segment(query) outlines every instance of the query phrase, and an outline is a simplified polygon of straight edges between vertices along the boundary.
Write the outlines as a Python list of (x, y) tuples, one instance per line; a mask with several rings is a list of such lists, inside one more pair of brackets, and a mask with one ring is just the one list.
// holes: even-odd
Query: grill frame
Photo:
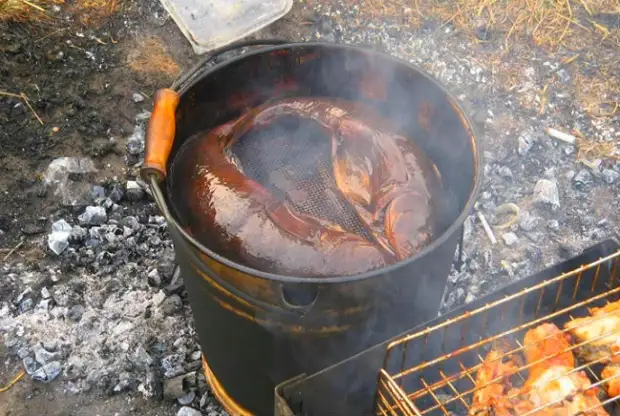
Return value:
[[(554, 323), (566, 333), (563, 324), (574, 318), (589, 316), (587, 308), (603, 306), (608, 303), (620, 300), (620, 249), (612, 254), (526, 288), (497, 300), (397, 339), (387, 345), (385, 360), (378, 376), (374, 408), (375, 415), (403, 415), (412, 416), (469, 414), (472, 394), (488, 385), (476, 386), (475, 380), (476, 374), (491, 348), (497, 348), (498, 343), (515, 346), (499, 358), (515, 357), (523, 352), (522, 338), (526, 331), (544, 323)], [(604, 363), (602, 359), (592, 360), (579, 359), (571, 374), (585, 371), (593, 384), (588, 389), (602, 386), (612, 378), (602, 379), (596, 367)], [(527, 377), (527, 370), (535, 363), (520, 365), (514, 374), (524, 382)], [(579, 347), (587, 346), (588, 342), (573, 342), (564, 352), (576, 353)], [(521, 416), (529, 415), (557, 403), (553, 402), (527, 412)], [(601, 406), (608, 406), (620, 398), (607, 398), (601, 401)], [(515, 323), (506, 324), (514, 315), (515, 310), (519, 311)], [(532, 299), (537, 306), (533, 311), (527, 301)], [(501, 381), (502, 376), (490, 382)], [(599, 338), (616, 334), (608, 333)], [(542, 361), (554, 356), (546, 356)]]
[(587, 248), (579, 255), (551, 266), (537, 273), (499, 289), (472, 302), (454, 309), (437, 318), (431, 320), (336, 364), (312, 374), (301, 374), (278, 385), (274, 391), (276, 404), (275, 416), (323, 416), (328, 414), (332, 416), (369, 415), (374, 414), (375, 396), (379, 372), (384, 366), (386, 350), (389, 344), (408, 335), (414, 334), (423, 330), (472, 311), (488, 303), (492, 303), (517, 292), (612, 254), (620, 249), (620, 245), (617, 238), (605, 240)]

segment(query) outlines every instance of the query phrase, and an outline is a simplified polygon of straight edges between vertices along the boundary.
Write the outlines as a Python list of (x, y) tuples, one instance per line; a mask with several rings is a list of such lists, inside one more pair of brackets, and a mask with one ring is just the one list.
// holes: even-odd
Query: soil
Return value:
[[(56, 416), (76, 416), (115, 415), (122, 416), (137, 415), (164, 416), (175, 415), (176, 407), (173, 403), (149, 400), (138, 396), (133, 397), (124, 395), (106, 396), (98, 392), (75, 395), (66, 394), (58, 390), (54, 384), (49, 384), (36, 383), (26, 376), (13, 386), (8, 392), (2, 393), (2, 399), (0, 403), (0, 415), (7, 416), (37, 415)], [(19, 371), (21, 366), (19, 362), (12, 360), (0, 368), (0, 377), (3, 381), (7, 380)]]
[[(51, 223), (67, 214), (69, 209), (61, 206), (56, 195), (47, 191), (43, 183), (43, 176), (49, 163), (57, 157), (90, 157), (99, 169), (91, 181), (102, 184), (135, 178), (135, 173), (126, 163), (126, 139), (133, 131), (136, 114), (152, 109), (152, 98), (157, 89), (169, 86), (179, 74), (193, 66), (199, 58), (157, 0), (145, 0), (137, 2), (125, 2), (113, 15), (86, 23), (68, 8), (57, 10), (54, 21), (63, 23), (58, 27), (49, 22), (0, 23), (0, 155), (0, 254), (4, 257), (11, 248), (22, 242), (19, 252), (22, 262), (52, 262), (42, 247)], [(50, 384), (34, 383), (27, 375), (1, 396), (0, 415), (22, 416), (29, 415), (174, 415), (179, 407), (174, 404), (124, 396), (101, 396), (99, 392), (71, 396)], [(295, 10), (283, 19), (254, 36), (300, 40), (299, 10)], [(3, 355), (0, 343), (0, 386), (5, 386), (21, 369), (20, 362)], [(0, 299), (10, 296), (0, 283)], [(137, 103), (132, 97), (137, 92), (146, 99)], [(29, 107), (23, 98), (14, 96), (23, 94), (27, 97)]]
[[(63, 26), (58, 29), (45, 22), (30, 24), (14, 24), (0, 23), (0, 91), (17, 95), (24, 93), (33, 109), (29, 109), (22, 98), (0, 95), (0, 193), (5, 196), (0, 199), (0, 247), (12, 247), (24, 237), (41, 234), (59, 214), (56, 197), (46, 192), (42, 183), (42, 175), (52, 159), (63, 156), (87, 156), (95, 161), (100, 171), (95, 180), (102, 183), (130, 176), (124, 160), (126, 140), (133, 130), (136, 113), (151, 109), (153, 95), (157, 89), (168, 86), (183, 70), (191, 67), (198, 59), (185, 39), (157, 1), (148, 0), (137, 2), (123, 2), (123, 8), (95, 27), (76, 21), (72, 14), (61, 11), (56, 18), (63, 21)], [(262, 37), (277, 37), (296, 40), (300, 37), (299, 25), (293, 23), (300, 17), (293, 12), (284, 19), (255, 36)], [(132, 98), (134, 92), (143, 95), (144, 101), (136, 104)]]

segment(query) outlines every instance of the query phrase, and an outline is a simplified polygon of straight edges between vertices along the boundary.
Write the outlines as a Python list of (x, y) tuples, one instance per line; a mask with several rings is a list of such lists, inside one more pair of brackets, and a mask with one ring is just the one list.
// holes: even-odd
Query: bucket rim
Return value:
[(262, 279), (281, 283), (312, 284), (327, 284), (350, 283), (360, 281), (387, 274), (413, 263), (435, 251), (457, 232), (471, 212), (478, 197), (483, 177), (481, 166), (482, 151), (477, 141), (479, 131), (470, 118), (463, 107), (443, 83), (418, 66), (405, 60), (389, 54), (355, 45), (341, 44), (322, 42), (291, 42), (262, 48), (246, 53), (216, 64), (199, 72), (186, 84), (181, 87), (179, 93), (181, 100), (198, 83), (211, 74), (233, 63), (259, 55), (279, 50), (303, 47), (316, 47), (347, 51), (352, 51), (373, 56), (399, 65), (403, 65), (415, 71), (442, 92), (459, 117), (469, 136), (474, 167), (473, 183), (470, 189), (468, 199), (459, 214), (449, 227), (438, 237), (411, 257), (395, 263), (388, 266), (352, 275), (326, 276), (309, 277), (277, 274), (263, 271), (237, 263), (211, 250), (186, 233), (168, 209), (168, 198), (162, 194), (161, 203), (165, 207), (164, 215), (173, 232), (179, 237), (175, 243), (181, 242), (187, 246), (192, 246), (205, 255), (218, 262), (239, 272)]

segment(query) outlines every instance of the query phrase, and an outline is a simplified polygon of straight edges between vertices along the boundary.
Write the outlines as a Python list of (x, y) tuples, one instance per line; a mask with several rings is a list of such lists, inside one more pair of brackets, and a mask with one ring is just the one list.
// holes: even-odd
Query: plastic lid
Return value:
[(202, 54), (237, 41), (267, 26), (287, 14), (292, 7), (292, 0), (160, 0), (162, 4), (175, 21), (194, 49), (195, 53)]

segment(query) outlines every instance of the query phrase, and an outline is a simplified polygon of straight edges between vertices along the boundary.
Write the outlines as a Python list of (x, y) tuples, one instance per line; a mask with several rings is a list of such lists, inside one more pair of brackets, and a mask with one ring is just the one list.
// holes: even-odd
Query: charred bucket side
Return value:
[[(167, 92), (161, 93), (150, 122), (143, 175), (150, 182), (157, 204), (167, 219), (194, 316), (211, 384), (215, 386), (221, 401), (234, 413), (264, 415), (273, 414), (273, 390), (277, 384), (298, 374), (314, 372), (395, 335), (436, 315), (463, 224), (476, 198), (480, 177), (479, 152), (471, 124), (453, 97), (437, 82), (412, 65), (385, 55), (350, 46), (315, 43), (274, 46), (251, 52), (188, 76), (176, 87), (178, 102)], [(440, 207), (438, 230), (432, 243), (413, 257), (389, 267), (358, 275), (319, 278), (287, 276), (265, 273), (234, 262), (195, 240), (185, 231), (184, 186), (183, 169), (175, 169), (167, 176), (172, 160), (186, 139), (198, 132), (217, 126), (268, 100), (287, 96), (307, 96), (332, 97), (363, 102), (377, 110), (405, 136), (413, 138), (436, 166), (443, 180), (445, 196)], [(167, 195), (161, 190), (162, 183), (168, 190)]]

